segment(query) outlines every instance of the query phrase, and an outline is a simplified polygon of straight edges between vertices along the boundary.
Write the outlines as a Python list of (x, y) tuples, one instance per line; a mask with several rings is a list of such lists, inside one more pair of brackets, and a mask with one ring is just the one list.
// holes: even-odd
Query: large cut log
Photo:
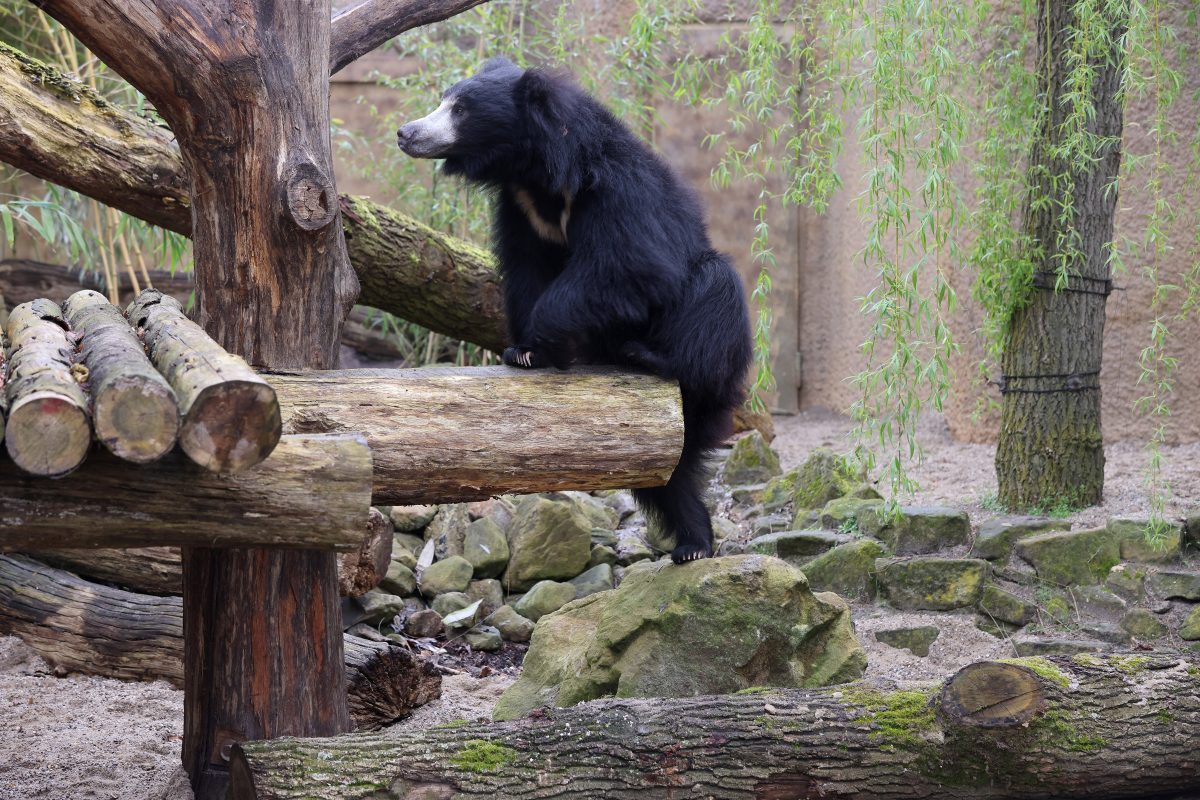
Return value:
[(585, 368), (568, 371), (527, 371), (499, 366), (493, 367), (392, 370), (355, 370), (267, 375), (278, 394), (287, 432), (300, 433), (359, 431), (365, 434), (375, 456), (373, 502), (384, 505), (458, 501), (485, 498), (495, 494), (651, 486), (665, 483), (677, 463), (684, 438), (678, 386), (652, 376)]
[[(131, 680), (163, 679), (178, 687), (183, 685), (182, 599), (142, 595), (89, 582), (24, 556), (0, 556), (0, 634), (18, 636), (61, 674), (78, 673)], [(344, 640), (345, 670), (351, 712), (360, 730), (372, 730), (397, 720), (440, 695), (440, 675), (436, 668), (394, 645), (347, 635)]]
[(115, 585), (132, 592), (157, 595), (179, 595), (182, 591), (182, 568), (179, 548), (172, 547), (148, 547), (143, 548), (49, 549), (28, 551), (26, 554), (50, 566), (73, 572), (83, 578)]
[(71, 295), (62, 308), (69, 324), (80, 340), (79, 362), (88, 370), (89, 394), (93, 429), (98, 440), (115, 456), (137, 463), (148, 463), (159, 459), (173, 448), (179, 428), (179, 413), (175, 394), (165, 379), (150, 362), (141, 343), (121, 311), (94, 290), (82, 290)]
[[(0, 292), (9, 308), (34, 299), (45, 298), (62, 305), (70, 295), (82, 289), (89, 289), (103, 293), (108, 289), (101, 273), (68, 266), (25, 259), (0, 259)], [(195, 288), (190, 273), (180, 270), (173, 273), (165, 270), (149, 270), (147, 274), (153, 287), (176, 298), (182, 304), (186, 304)], [(139, 286), (136, 290), (128, 272), (122, 271), (117, 273), (119, 306), (126, 307), (145, 286)]]
[[(1091, 656), (1031, 660), (1032, 668), (1010, 664), (975, 664), (953, 679), (949, 690), (936, 686), (894, 691), (861, 683), (813, 690), (772, 690), (742, 695), (663, 700), (604, 700), (506, 723), (472, 723), (411, 733), (245, 743), (234, 751), (230, 800), (366, 800), (370, 798), (549, 798), (778, 800), (806, 798), (848, 798), (946, 800), (1005, 798), (1131, 798), (1168, 796), (1200, 786), (1200, 696), (1196, 661), (1162, 656)], [(965, 708), (943, 700), (945, 690), (974, 702)]]
[(8, 407), (5, 441), (10, 458), (25, 472), (39, 476), (61, 476), (77, 468), (86, 458), (91, 441), (91, 429), (88, 416), (88, 400), (76, 377), (74, 369), (74, 346), (60, 307), (46, 300), (36, 300), (14, 308), (7, 325), (8, 353), (8, 374), (5, 390)]
[(266, 459), (278, 443), (281, 432), (278, 402), (271, 386), (254, 372), (243, 359), (224, 350), (196, 323), (188, 319), (175, 299), (156, 290), (143, 291), (128, 308), (127, 315), (131, 324), (144, 331), (144, 341), (154, 365), (166, 378), (177, 395), (182, 422), (179, 432), (179, 444), (193, 461), (215, 472), (233, 473), (248, 469)]
[[(83, 84), (0, 43), (0, 160), (54, 183), (71, 188), (132, 215), (185, 235), (192, 233), (188, 174), (170, 131), (102, 100)], [(499, 351), (505, 346), (502, 293), (493, 260), (485, 251), (362, 198), (340, 198), (348, 256), (361, 285), (360, 303), (385, 310), (448, 336)]]
[(134, 465), (100, 452), (82, 468), (56, 482), (23, 476), (10, 462), (0, 460), (0, 496), (5, 499), (0, 521), (0, 551), (24, 551), (49, 548), (134, 547), (161, 545), (358, 549), (366, 535), (372, 475), (371, 452), (361, 435), (283, 437), (271, 457), (254, 469), (235, 475), (219, 475), (198, 467), (176, 452), (149, 466)]

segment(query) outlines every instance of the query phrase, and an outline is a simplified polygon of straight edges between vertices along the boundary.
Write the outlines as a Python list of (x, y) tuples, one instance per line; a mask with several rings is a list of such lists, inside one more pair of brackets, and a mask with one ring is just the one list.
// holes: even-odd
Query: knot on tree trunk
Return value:
[(308, 231), (321, 230), (332, 222), (336, 217), (338, 206), (338, 200), (332, 181), (312, 162), (306, 160), (292, 163), (285, 172), (285, 183), (286, 187), (285, 206), (287, 215), (301, 228)]

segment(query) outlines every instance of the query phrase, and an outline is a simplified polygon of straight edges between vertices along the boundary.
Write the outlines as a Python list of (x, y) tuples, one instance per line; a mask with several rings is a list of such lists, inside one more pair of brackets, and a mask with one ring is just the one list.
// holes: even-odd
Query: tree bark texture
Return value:
[[(61, 674), (77, 673), (131, 680), (163, 679), (180, 688), (184, 684), (182, 612), (182, 598), (143, 595), (95, 584), (23, 556), (0, 556), (0, 633), (18, 636)], [(396, 645), (344, 635), (344, 673), (349, 693), (349, 706), (358, 730), (373, 730), (403, 717), (440, 695), (441, 680), (436, 668)]]
[(407, 370), (352, 370), (266, 375), (278, 393), (286, 430), (290, 433), (363, 432), (374, 455), (373, 502), (378, 505), (453, 502), (486, 498), (495, 494), (649, 486), (665, 484), (677, 463), (683, 445), (683, 423), (678, 386), (652, 376), (589, 368), (529, 371), (501, 366), (478, 368), (431, 368)]
[(134, 593), (160, 595), (182, 595), (182, 568), (180, 552), (176, 547), (157, 546), (144, 548), (45, 549), (27, 551), (25, 554), (49, 566), (72, 572), (84, 579), (112, 584)]
[(174, 447), (179, 428), (179, 412), (174, 391), (146, 356), (145, 349), (122, 312), (95, 291), (82, 290), (71, 295), (63, 307), (66, 319), (80, 341), (79, 361), (87, 370), (92, 426), (97, 439), (115, 456), (137, 463), (148, 463), (159, 459)]
[[(74, 189), (130, 214), (176, 232), (191, 235), (191, 198), (187, 169), (167, 130), (92, 96), (83, 85), (51, 68), (0, 45), (0, 159), (46, 180)], [(492, 257), (485, 251), (462, 240), (435, 231), (413, 219), (362, 198), (343, 196), (340, 201), (348, 257), (361, 284), (360, 303), (381, 309), (446, 335), (499, 351), (505, 346), (502, 291)]]
[(367, 534), (358, 549), (339, 555), (337, 569), (339, 594), (344, 597), (362, 595), (376, 587), (386, 575), (391, 561), (394, 529), (391, 521), (375, 508), (371, 508), (368, 517)]
[(365, 0), (342, 10), (332, 20), (330, 74), (335, 73), (353, 61), (377, 48), (404, 31), (447, 19), (484, 3), (489, 0)]
[[(1093, 60), (1094, 82), (1089, 94), (1096, 113), (1087, 121), (1087, 133), (1102, 142), (1092, 161), (1071, 164), (1055, 154), (1069, 132), (1064, 125), (1070, 106), (1067, 93), (1078, 90), (1069, 85), (1071, 37), (1077, 28), (1073, 4), (1040, 0), (1038, 7), (1038, 81), (1047, 111), (1039, 122), (1031, 154), (1030, 193), (1022, 226), (1034, 247), (1034, 290), (1029, 304), (1013, 314), (1001, 359), (1003, 408), (996, 460), (1000, 502), (1017, 509), (1063, 499), (1080, 506), (1100, 503), (1103, 491), (1104, 456), (1102, 439), (1100, 377), (1106, 297), (1110, 287), (1110, 255), (1117, 194), (1114, 186), (1120, 165), (1123, 110), (1120, 87), (1124, 54), (1119, 47)], [(1113, 42), (1122, 42), (1126, 20), (1105, 12), (1090, 23), (1108, 25)], [(1068, 285), (1060, 291), (1054, 289), (1062, 257), (1067, 257)], [(1066, 203), (1072, 210), (1071, 231), (1066, 229), (1060, 208)], [(1064, 238), (1078, 242), (1070, 251), (1059, 246)]]
[(890, 692), (859, 683), (813, 690), (779, 690), (758, 694), (646, 700), (603, 700), (507, 723), (474, 723), (413, 733), (247, 743), (235, 753), (230, 800), (416, 800), (462, 798), (547, 798), (779, 800), (799, 798), (945, 799), (982, 798), (1136, 798), (1194, 789), (1200, 779), (1200, 760), (1193, 746), (1200, 735), (1200, 696), (1195, 662), (1111, 655), (1042, 660), (1037, 669), (1053, 678), (1035, 677), (1046, 709), (1025, 723), (981, 726), (939, 711), (939, 686)]
[(227, 352), (198, 325), (188, 319), (175, 299), (154, 289), (141, 292), (127, 310), (128, 322), (142, 332), (145, 346), (155, 367), (164, 375), (176, 394), (182, 419), (179, 434), (180, 447), (197, 463), (215, 472), (231, 473), (249, 469), (268, 457), (278, 442), (281, 432), (278, 403), (273, 389), (242, 358)]
[(5, 391), (8, 408), (5, 436), (6, 449), (14, 464), (29, 474), (45, 477), (65, 475), (78, 467), (87, 456), (91, 441), (88, 399), (77, 377), (74, 342), (60, 307), (46, 300), (36, 300), (14, 308), (7, 325), (7, 376)]
[(234, 476), (216, 475), (175, 453), (152, 465), (137, 466), (100, 452), (75, 473), (54, 482), (21, 474), (11, 462), (0, 461), (0, 496), (5, 499), (0, 521), (0, 552), (55, 548), (133, 547), (187, 545), (218, 547), (267, 547), (357, 550), (366, 536), (372, 474), (371, 452), (360, 435), (285, 436), (271, 457), (256, 468)]

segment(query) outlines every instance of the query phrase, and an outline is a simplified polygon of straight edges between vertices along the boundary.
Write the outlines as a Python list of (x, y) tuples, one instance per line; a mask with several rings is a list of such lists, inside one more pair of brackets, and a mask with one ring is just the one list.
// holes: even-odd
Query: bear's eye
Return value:
[(460, 103), (456, 103), (456, 104), (452, 106), (451, 111), (452, 116), (460, 117), (465, 114), (466, 110), (464, 106)]

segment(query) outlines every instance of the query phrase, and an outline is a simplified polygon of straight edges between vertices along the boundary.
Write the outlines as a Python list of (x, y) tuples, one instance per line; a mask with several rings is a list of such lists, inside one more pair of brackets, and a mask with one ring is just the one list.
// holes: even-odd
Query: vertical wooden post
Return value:
[[(258, 366), (277, 369), (334, 367), (341, 324), (358, 290), (342, 238), (329, 142), (330, 0), (154, 0), (34, 0), (152, 101), (176, 134), (191, 179), (192, 225), (200, 322), (220, 344)], [(311, 551), (189, 549), (184, 555), (185, 655), (185, 762), (198, 800), (225, 797), (229, 748), (238, 740), (286, 735), (329, 736), (349, 730), (334, 554)]]

